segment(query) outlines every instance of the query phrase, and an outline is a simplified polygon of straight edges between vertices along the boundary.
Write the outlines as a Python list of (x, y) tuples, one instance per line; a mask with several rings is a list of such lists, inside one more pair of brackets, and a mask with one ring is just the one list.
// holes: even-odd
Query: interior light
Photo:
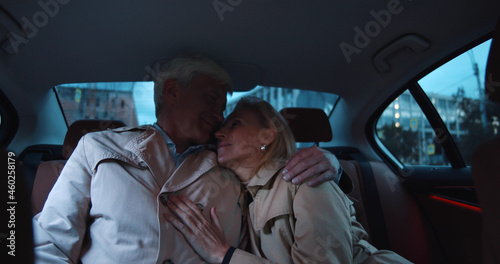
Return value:
[(456, 201), (449, 199), (444, 198), (436, 195), (430, 195), (429, 197), (434, 200), (443, 202), (451, 205), (473, 211), (478, 212), (482, 212), (481, 208), (480, 208), (476, 206), (470, 205)]

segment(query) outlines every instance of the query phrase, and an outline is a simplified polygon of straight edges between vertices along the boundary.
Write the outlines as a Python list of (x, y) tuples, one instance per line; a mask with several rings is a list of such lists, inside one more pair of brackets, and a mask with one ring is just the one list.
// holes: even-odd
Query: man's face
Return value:
[(223, 114), (226, 104), (226, 95), (227, 91), (220, 81), (204, 75), (197, 75), (191, 82), (187, 90), (181, 90), (175, 108), (175, 117), (176, 129), (179, 134), (192, 145), (197, 144), (203, 144), (207, 143), (213, 138), (213, 134), (223, 120)]

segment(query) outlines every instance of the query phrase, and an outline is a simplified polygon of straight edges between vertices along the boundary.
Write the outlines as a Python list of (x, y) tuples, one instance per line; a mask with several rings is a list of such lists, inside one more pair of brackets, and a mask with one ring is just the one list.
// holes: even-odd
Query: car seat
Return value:
[(90, 132), (99, 131), (121, 127), (126, 125), (122, 121), (114, 120), (78, 120), (73, 123), (69, 127), (65, 137), (62, 149), (62, 153), (64, 160), (51, 160), (40, 163), (37, 170), (33, 185), (32, 193), (31, 197), (32, 209), (33, 216), (41, 211), (44, 205), (48, 195), (67, 161), (76, 147), (81, 137)]
[[(328, 118), (323, 110), (307, 108), (286, 108), (279, 111), (287, 121), (297, 142), (313, 142), (336, 155), (343, 169), (338, 185), (353, 203), (356, 213), (357, 220), (369, 235), (368, 241), (379, 249), (387, 249), (395, 251), (419, 263), (429, 263), (432, 258), (432, 254), (426, 242), (427, 237), (423, 232), (425, 228), (416, 202), (403, 186), (397, 175), (391, 171), (383, 162), (368, 160), (358, 149), (348, 146), (325, 147), (319, 145), (319, 142), (328, 142), (332, 140), (331, 126)], [(386, 228), (387, 223), (396, 223), (404, 221), (404, 226), (413, 228), (404, 234), (407, 243), (394, 243), (403, 236), (396, 230)], [(386, 203), (391, 202), (386, 208), (382, 208), (382, 201)]]

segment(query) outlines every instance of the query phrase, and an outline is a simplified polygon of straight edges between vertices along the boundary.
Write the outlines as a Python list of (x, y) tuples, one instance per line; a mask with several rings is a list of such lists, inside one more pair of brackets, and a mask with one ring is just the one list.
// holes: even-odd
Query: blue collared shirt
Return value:
[(214, 150), (215, 148), (216, 147), (210, 144), (206, 144), (190, 146), (187, 150), (182, 153), (177, 153), (175, 144), (169, 137), (163, 129), (156, 123), (155, 124), (154, 122), (153, 127), (158, 130), (158, 131), (163, 138), (167, 144), (168, 149), (176, 165), (176, 167), (179, 167), (181, 163), (185, 160), (185, 158), (191, 154), (199, 152), (203, 150), (208, 149)]

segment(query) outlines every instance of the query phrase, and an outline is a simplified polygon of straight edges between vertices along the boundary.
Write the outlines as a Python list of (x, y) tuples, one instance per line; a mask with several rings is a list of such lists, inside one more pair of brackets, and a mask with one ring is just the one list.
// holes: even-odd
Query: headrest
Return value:
[(77, 120), (70, 125), (67, 132), (64, 140), (62, 154), (65, 159), (69, 158), (76, 147), (81, 137), (86, 134), (90, 132), (100, 131), (104, 130), (117, 128), (125, 126), (124, 122), (117, 120)]
[(485, 88), (485, 92), (489, 99), (494, 102), (500, 103), (500, 19), (499, 17), (493, 37), (487, 63), (486, 73)]
[(332, 140), (332, 130), (327, 116), (323, 110), (315, 108), (283, 108), (280, 112), (287, 121), (292, 131), (297, 142), (328, 142)]

